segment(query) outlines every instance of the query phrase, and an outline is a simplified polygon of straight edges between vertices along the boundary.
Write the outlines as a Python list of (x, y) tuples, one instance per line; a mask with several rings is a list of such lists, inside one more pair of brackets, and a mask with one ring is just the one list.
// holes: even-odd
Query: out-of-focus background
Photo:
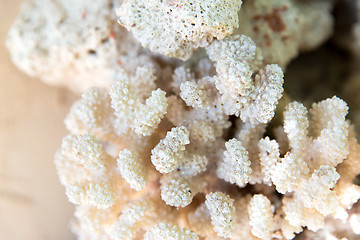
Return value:
[(49, 86), (36, 79), (32, 79), (21, 72), (11, 63), (8, 52), (5, 47), (5, 38), (10, 25), (18, 13), (21, 0), (1, 0), (0, 7), (0, 240), (7, 240), (70, 240), (75, 239), (68, 226), (73, 213), (73, 206), (67, 201), (64, 189), (59, 182), (53, 161), (53, 155), (60, 146), (62, 137), (67, 134), (63, 120), (72, 103), (77, 98), (66, 90)]

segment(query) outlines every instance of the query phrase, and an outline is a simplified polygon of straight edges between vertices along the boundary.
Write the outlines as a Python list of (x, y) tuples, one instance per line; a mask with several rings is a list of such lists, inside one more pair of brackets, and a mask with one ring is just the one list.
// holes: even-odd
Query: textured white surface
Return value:
[(157, 0), (145, 1), (130, 0), (117, 7), (116, 11), (119, 18), (119, 23), (131, 31), (135, 38), (141, 43), (143, 47), (148, 48), (152, 51), (171, 57), (175, 57), (184, 60), (189, 59), (196, 48), (201, 47), (208, 46), (214, 38), (221, 39), (231, 34), (238, 25), (237, 13), (241, 6), (242, 1), (238, 0), (214, 1), (194, 1), (190, 0), (170, 1), (161, 1)]

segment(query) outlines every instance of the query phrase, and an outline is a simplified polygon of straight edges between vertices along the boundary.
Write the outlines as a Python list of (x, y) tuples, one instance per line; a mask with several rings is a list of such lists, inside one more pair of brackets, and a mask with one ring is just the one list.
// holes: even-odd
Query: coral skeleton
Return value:
[[(284, 92), (287, 65), (301, 52), (315, 49), (329, 38), (333, 31), (333, 1), (311, 0), (247, 0), (203, 1), (181, 0), (120, 0), (114, 1), (100, 0), (90, 4), (83, 0), (32, 0), (24, 4), (8, 35), (7, 42), (14, 63), (29, 75), (38, 77), (51, 84), (67, 87), (81, 95), (71, 108), (64, 122), (70, 134), (64, 137), (55, 157), (57, 171), (69, 201), (76, 205), (75, 218), (70, 227), (80, 240), (161, 239), (265, 239), (292, 239), (301, 234), (312, 239), (342, 239), (339, 222), (347, 226), (342, 237), (359, 238), (360, 210), (356, 203), (360, 197), (360, 146), (357, 141), (355, 126), (347, 117), (349, 105), (339, 97), (333, 96), (308, 106)], [(359, 74), (355, 72), (349, 85), (344, 85), (341, 91), (358, 100)], [(353, 103), (355, 112), (360, 110), (360, 104)], [(352, 34), (359, 32), (357, 23)]]

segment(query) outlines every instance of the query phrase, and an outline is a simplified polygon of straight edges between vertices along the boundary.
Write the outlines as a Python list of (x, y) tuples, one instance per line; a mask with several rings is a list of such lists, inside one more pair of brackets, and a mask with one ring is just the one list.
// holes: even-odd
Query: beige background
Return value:
[(60, 145), (61, 139), (66, 133), (63, 123), (63, 119), (75, 97), (67, 91), (48, 86), (36, 79), (31, 79), (16, 69), (10, 60), (9, 55), (4, 45), (6, 34), (11, 23), (18, 12), (21, 0), (0, 0), (0, 240), (53, 240), (57, 239), (62, 240), (75, 239), (68, 228), (68, 224), (73, 212), (73, 207), (66, 199), (63, 188), (59, 183), (53, 161), (53, 155)]

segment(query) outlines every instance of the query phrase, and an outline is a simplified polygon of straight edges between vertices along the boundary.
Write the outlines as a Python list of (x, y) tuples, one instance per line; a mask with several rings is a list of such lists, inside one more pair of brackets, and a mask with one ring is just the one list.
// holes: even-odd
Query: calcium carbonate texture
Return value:
[[(55, 165), (69, 201), (76, 205), (75, 219), (70, 226), (80, 239), (292, 239), (299, 233), (314, 239), (359, 238), (360, 217), (355, 204), (360, 197), (360, 188), (355, 181), (360, 171), (360, 146), (357, 142), (354, 126), (347, 118), (349, 108), (346, 102), (335, 96), (307, 107), (284, 92), (283, 85), (287, 65), (299, 52), (314, 49), (329, 38), (333, 31), (332, 1), (312, 0), (247, 1), (135, 0), (100, 0), (93, 3), (82, 0), (34, 0), (25, 3), (8, 35), (7, 44), (14, 62), (20, 69), (51, 84), (67, 87), (82, 95), (71, 108), (65, 120), (69, 135), (63, 138), (62, 144), (55, 156)], [(355, 96), (353, 87), (358, 81), (352, 80), (341, 90)], [(336, 221), (341, 221), (347, 228), (337, 227)], [(355, 26), (353, 33), (355, 40), (357, 31)]]

